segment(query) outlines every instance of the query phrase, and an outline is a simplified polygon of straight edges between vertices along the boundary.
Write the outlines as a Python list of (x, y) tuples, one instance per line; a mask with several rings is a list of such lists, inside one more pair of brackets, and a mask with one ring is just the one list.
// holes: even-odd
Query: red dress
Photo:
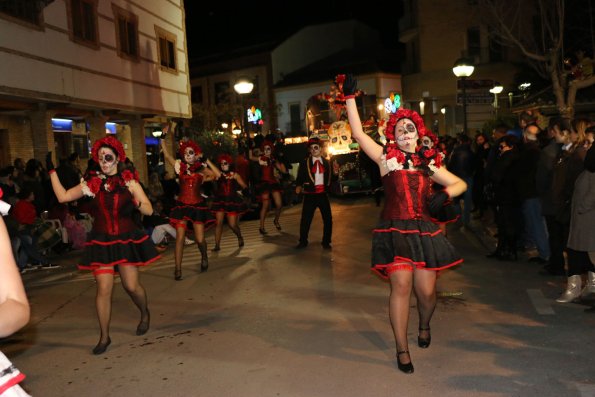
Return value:
[(207, 207), (206, 203), (200, 192), (203, 180), (203, 175), (199, 172), (179, 172), (179, 180), (180, 190), (176, 205), (171, 209), (170, 216), (170, 224), (176, 228), (181, 226), (187, 229), (187, 222), (207, 225), (215, 222), (215, 220)]
[(123, 265), (142, 266), (157, 260), (160, 256), (155, 249), (153, 244), (140, 224), (140, 216), (127, 185), (133, 178), (131, 173), (125, 171), (121, 174), (106, 176), (102, 174), (91, 174), (83, 183), (83, 193), (94, 196), (89, 205), (89, 210), (94, 219), (92, 229), (88, 235), (82, 262), (78, 267), (82, 269), (98, 271), (99, 267), (112, 266), (116, 272), (118, 266)]
[(224, 212), (230, 215), (239, 215), (244, 213), (247, 211), (247, 207), (242, 197), (237, 193), (241, 188), (234, 177), (236, 173), (232, 172), (222, 172), (220, 178), (217, 180), (216, 193), (214, 200), (211, 207), (211, 212)]
[(462, 260), (452, 245), (442, 233), (441, 229), (433, 222), (429, 214), (427, 202), (432, 182), (426, 172), (421, 170), (403, 170), (393, 170), (382, 178), (385, 194), (385, 206), (381, 214), (381, 218), (374, 230), (372, 254), (372, 270), (386, 279), (392, 271), (403, 269), (410, 270), (414, 268), (423, 268), (431, 270), (441, 270), (462, 263)]
[(259, 161), (261, 173), (261, 178), (259, 183), (257, 186), (257, 191), (258, 195), (262, 197), (263, 193), (281, 192), (283, 190), (278, 179), (275, 176), (275, 161), (274, 157), (260, 156)]

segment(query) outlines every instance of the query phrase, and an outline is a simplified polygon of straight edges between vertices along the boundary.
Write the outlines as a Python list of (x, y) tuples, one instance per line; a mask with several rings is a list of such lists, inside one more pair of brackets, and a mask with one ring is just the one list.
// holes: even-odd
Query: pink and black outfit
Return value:
[(266, 193), (278, 192), (282, 192), (283, 190), (279, 181), (275, 176), (275, 161), (274, 157), (268, 157), (263, 155), (259, 157), (259, 163), (260, 167), (261, 175), (260, 181), (257, 186), (257, 193), (262, 200), (262, 195)]

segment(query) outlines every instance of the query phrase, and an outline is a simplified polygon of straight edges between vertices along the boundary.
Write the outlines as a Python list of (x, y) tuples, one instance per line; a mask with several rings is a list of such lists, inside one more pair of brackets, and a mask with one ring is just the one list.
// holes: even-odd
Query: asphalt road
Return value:
[[(259, 235), (257, 220), (242, 223), (246, 246), (238, 250), (235, 237), (226, 229), (221, 251), (211, 255), (209, 272), (198, 273), (199, 253), (194, 246), (186, 247), (183, 281), (173, 280), (173, 248), (165, 252), (163, 259), (142, 271), (141, 279), (148, 292), (152, 319), (150, 332), (140, 338), (134, 334), (140, 315), (119, 284), (115, 290), (111, 328), (112, 344), (104, 355), (92, 356), (91, 350), (99, 338), (94, 306), (95, 285), (92, 276), (74, 269), (75, 253), (57, 259), (65, 266), (57, 270), (43, 270), (23, 275), (32, 307), (32, 320), (27, 327), (10, 338), (0, 341), (0, 348), (27, 377), (22, 385), (34, 396), (238, 396), (245, 397), (286, 396), (595, 396), (595, 314), (586, 312), (583, 304), (559, 304), (554, 301), (564, 288), (564, 279), (538, 275), (541, 266), (526, 262), (525, 255), (512, 263), (484, 258), (491, 242), (483, 234), (464, 229), (450, 229), (449, 236), (465, 258), (463, 266), (441, 273), (438, 283), (439, 301), (432, 323), (432, 346), (422, 350), (416, 344), (417, 317), (412, 309), (409, 331), (414, 374), (406, 375), (396, 369), (395, 350), (387, 312), (389, 286), (369, 271), (371, 232), (380, 211), (369, 197), (333, 199), (333, 251), (324, 251), (320, 245), (322, 222), (316, 214), (308, 248), (296, 252), (300, 207), (287, 208), (281, 217), (282, 231), (278, 233), (269, 217), (266, 236)], [(207, 239), (213, 245), (212, 233)]]

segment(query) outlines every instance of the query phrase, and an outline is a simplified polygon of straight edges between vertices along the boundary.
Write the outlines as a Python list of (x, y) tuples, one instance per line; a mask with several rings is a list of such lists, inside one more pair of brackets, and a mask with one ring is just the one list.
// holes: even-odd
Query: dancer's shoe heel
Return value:
[(400, 360), (399, 356), (402, 354), (409, 354), (409, 353), (408, 349), (404, 351), (398, 351), (397, 354), (397, 365), (399, 370), (405, 373), (410, 374), (414, 372), (414, 368), (412, 362), (406, 363), (402, 363)]
[(208, 259), (202, 259), (201, 262), (200, 269), (201, 273), (203, 273), (207, 271), (209, 266), (208, 261)]
[(146, 334), (148, 332), (150, 324), (150, 313), (147, 309), (147, 315), (146, 320), (143, 321), (141, 318), (141, 322), (138, 325), (136, 331), (136, 335), (138, 336)]
[(177, 282), (178, 281), (182, 279), (182, 273), (181, 269), (175, 269), (174, 274), (174, 278)]
[(419, 330), (420, 331), (428, 331), (428, 336), (427, 338), (423, 338), (418, 335), (418, 346), (421, 348), (427, 348), (430, 346), (431, 342), (431, 336), (429, 332), (430, 330), (430, 328), (424, 328), (420, 327)]
[(280, 231), (282, 230), (281, 226), (278, 220), (276, 220), (273, 222), (277, 230)]
[(105, 342), (99, 342), (92, 351), (93, 354), (95, 355), (99, 355), (104, 353), (107, 349), (107, 348), (111, 343), (111, 339), (109, 336)]

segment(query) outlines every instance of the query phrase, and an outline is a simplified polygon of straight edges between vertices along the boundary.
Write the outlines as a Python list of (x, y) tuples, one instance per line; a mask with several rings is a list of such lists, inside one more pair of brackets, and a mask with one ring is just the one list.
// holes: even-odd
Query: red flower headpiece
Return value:
[(229, 164), (231, 165), (233, 161), (232, 157), (228, 154), (222, 154), (217, 157), (217, 162), (219, 165), (222, 161), (226, 161)]
[(432, 133), (426, 129), (424, 122), (420, 115), (416, 112), (412, 110), (408, 109), (400, 109), (395, 113), (391, 114), (387, 123), (387, 126), (384, 133), (389, 141), (395, 141), (395, 130), (397, 122), (402, 119), (406, 118), (411, 120), (416, 126), (419, 138), (423, 138), (424, 136), (428, 136), (435, 144), (439, 143), (437, 137)]
[(180, 142), (180, 147), (178, 152), (181, 158), (185, 157), (184, 156), (185, 151), (188, 147), (192, 148), (197, 156), (202, 153), (202, 149), (194, 142), (190, 140), (186, 140), (188, 141), (184, 141)]
[(274, 144), (271, 142), (267, 140), (264, 140), (261, 145), (261, 151), (265, 152), (264, 151), (264, 149), (267, 145), (268, 146), (271, 148), (271, 155), (274, 151)]
[(122, 144), (117, 139), (110, 135), (109, 135), (101, 139), (96, 140), (92, 148), (92, 157), (95, 162), (99, 163), (98, 154), (99, 150), (103, 147), (107, 147), (113, 150), (117, 157), (120, 162), (124, 162), (126, 159), (126, 155)]

